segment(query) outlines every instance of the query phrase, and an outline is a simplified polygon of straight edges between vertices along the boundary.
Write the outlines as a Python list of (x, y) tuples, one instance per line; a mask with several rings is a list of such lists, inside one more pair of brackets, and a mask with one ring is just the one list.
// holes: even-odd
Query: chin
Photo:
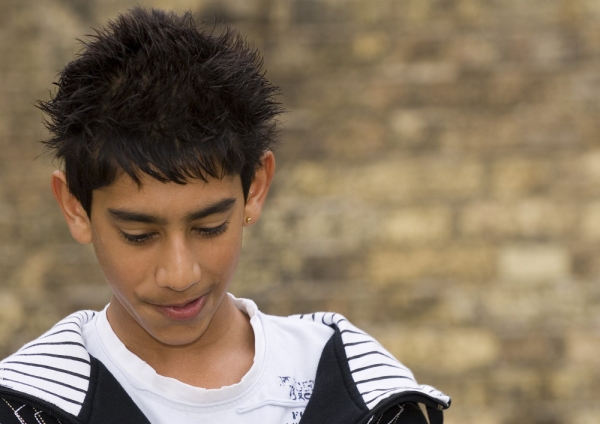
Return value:
[(182, 323), (178, 325), (164, 327), (159, 330), (154, 332), (148, 331), (149, 334), (163, 345), (174, 346), (183, 346), (191, 344), (202, 338), (206, 330), (205, 326), (198, 323), (189, 323)]

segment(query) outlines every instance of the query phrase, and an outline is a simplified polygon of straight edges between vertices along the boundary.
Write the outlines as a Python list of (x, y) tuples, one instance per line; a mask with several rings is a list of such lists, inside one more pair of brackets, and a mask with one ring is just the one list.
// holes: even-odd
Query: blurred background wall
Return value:
[(263, 51), (268, 77), (283, 88), (282, 100), (288, 110), (282, 121), (284, 143), (277, 153), (279, 171), (262, 221), (247, 232), (242, 262), (231, 291), (254, 299), (265, 312), (283, 314), (322, 310), (337, 310), (379, 338), (386, 347), (414, 370), (418, 379), (452, 395), (454, 403), (447, 415), (448, 424), (596, 424), (600, 418), (600, 260), (600, 25), (600, 0), (139, 0), (0, 0), (0, 357), (4, 357), (75, 309), (103, 307), (109, 296), (91, 249), (74, 244), (49, 191), (49, 175), (54, 166), (35, 142), (46, 137), (35, 101), (47, 98), (57, 72), (80, 48), (75, 39), (135, 4), (193, 11), (208, 19), (230, 21)]

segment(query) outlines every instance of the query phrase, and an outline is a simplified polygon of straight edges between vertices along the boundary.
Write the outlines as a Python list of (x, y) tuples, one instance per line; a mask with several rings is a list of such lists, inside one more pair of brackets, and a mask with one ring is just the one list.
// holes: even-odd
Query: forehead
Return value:
[(121, 173), (111, 184), (93, 191), (92, 209), (99, 208), (118, 208), (151, 210), (160, 211), (185, 210), (199, 207), (223, 200), (225, 198), (236, 198), (242, 195), (241, 179), (239, 175), (231, 176), (227, 175), (221, 178), (208, 177), (206, 182), (200, 179), (189, 179), (184, 185), (173, 182), (162, 182), (146, 174), (139, 177), (140, 183), (135, 181), (125, 173)]

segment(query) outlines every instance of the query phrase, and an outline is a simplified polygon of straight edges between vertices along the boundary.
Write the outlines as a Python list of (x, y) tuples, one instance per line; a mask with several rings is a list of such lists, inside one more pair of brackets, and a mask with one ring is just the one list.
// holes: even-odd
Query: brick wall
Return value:
[[(295, 0), (155, 1), (141, 4), (192, 11), (232, 22), (263, 50), (269, 77), (283, 88), (282, 99), (289, 112), (284, 116), (276, 179), (264, 216), (245, 236), (244, 253), (232, 292), (254, 298), (265, 312), (284, 314), (317, 310), (337, 310), (378, 337), (384, 345), (415, 371), (418, 379), (452, 394), (454, 403), (446, 418), (449, 424), (596, 424), (600, 411), (596, 397), (600, 390), (600, 267), (596, 259), (600, 253), (600, 26), (600, 0)], [(78, 50), (75, 38), (136, 2), (126, 0), (2, 0), (0, 10), (0, 357), (9, 353), (73, 309), (102, 307), (109, 297), (91, 249), (74, 244), (48, 191), (51, 164), (34, 142), (46, 136), (33, 102), (46, 97), (57, 70)]]

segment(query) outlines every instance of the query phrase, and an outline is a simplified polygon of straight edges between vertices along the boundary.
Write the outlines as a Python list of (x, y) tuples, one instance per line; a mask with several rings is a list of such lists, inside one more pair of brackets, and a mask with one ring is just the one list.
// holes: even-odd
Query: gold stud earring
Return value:
[(253, 220), (252, 219), (251, 217), (247, 217), (246, 219), (246, 223), (250, 224), (249, 223)]

